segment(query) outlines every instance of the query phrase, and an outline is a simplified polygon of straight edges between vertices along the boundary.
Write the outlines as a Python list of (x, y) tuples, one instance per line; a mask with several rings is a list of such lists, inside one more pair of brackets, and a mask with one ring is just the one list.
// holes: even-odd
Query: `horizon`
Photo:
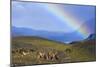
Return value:
[[(24, 27), (20, 27), (12, 26), (12, 30), (13, 28), (24, 29), (29, 29), (37, 31), (41, 31), (50, 32), (61, 33), (67, 33), (65, 30), (65, 32), (53, 31), (41, 30), (29, 28)], [(95, 32), (88, 35), (95, 34), (97, 34)], [(75, 32), (74, 30), (73, 32)], [(70, 33), (70, 32), (69, 31), (69, 33)]]

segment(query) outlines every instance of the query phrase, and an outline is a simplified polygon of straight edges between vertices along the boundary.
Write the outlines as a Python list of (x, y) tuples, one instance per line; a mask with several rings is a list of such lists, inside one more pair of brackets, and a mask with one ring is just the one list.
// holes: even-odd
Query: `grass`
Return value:
[[(35, 50), (35, 51), (29, 54), (30, 55), (22, 56), (21, 54), (17, 53), (13, 54), (12, 52), (12, 64), (21, 65), (30, 65), (34, 64), (32, 65), (37, 64), (49, 64), (58, 63), (73, 62), (90, 61), (94, 61), (96, 60), (95, 51), (96, 53), (95, 49), (96, 51), (95, 47), (96, 49), (95, 44), (95, 40), (85, 41), (83, 41), (71, 44), (66, 44), (58, 42), (57, 42), (50, 40), (45, 39), (37, 37), (15, 37), (17, 38), (12, 38), (12, 49), (15, 50), (21, 48), (25, 48), (29, 49), (31, 48)], [(53, 52), (51, 53), (58, 52), (59, 60), (55, 60), (51, 61), (53, 60), (38, 59), (36, 58), (37, 56), (37, 52), (42, 51), (42, 50), (46, 52), (44, 53), (47, 53), (51, 51)]]

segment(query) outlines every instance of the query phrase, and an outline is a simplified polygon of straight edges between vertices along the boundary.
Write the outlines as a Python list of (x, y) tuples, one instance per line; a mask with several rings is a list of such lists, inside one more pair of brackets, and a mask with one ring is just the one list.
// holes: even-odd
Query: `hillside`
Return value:
[(71, 44), (67, 44), (59, 42), (56, 42), (51, 40), (43, 39), (45, 38), (35, 37), (22, 36), (20, 37), (16, 37), (12, 38), (12, 64), (13, 66), (22, 65), (43, 64), (48, 64), (59, 63), (63, 63), (67, 62), (67, 63), (71, 62), (75, 62), (90, 61), (95, 61), (95, 47), (96, 49), (95, 44), (95, 40), (90, 40), (78, 42)]

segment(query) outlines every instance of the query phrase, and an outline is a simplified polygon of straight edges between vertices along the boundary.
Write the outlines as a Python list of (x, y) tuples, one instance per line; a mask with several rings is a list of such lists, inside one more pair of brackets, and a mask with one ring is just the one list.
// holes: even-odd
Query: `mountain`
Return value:
[(90, 34), (86, 40), (92, 40), (96, 39), (96, 34)]
[(66, 43), (67, 42), (77, 41), (82, 40), (82, 37), (76, 32), (78, 31), (70, 32), (72, 33), (60, 32), (52, 32), (40, 30), (36, 30), (27, 28), (22, 28), (14, 27), (13, 25), (12, 30), (12, 35), (13, 37), (20, 36), (36, 36), (44, 38), (51, 40), (62, 42)]
[[(96, 39), (96, 34), (90, 34), (87, 38), (83, 40), (84, 41), (89, 41), (87, 40), (92, 41)], [(82, 41), (79, 41), (72, 41), (74, 42), (70, 42), (70, 44), (76, 44), (80, 42)]]

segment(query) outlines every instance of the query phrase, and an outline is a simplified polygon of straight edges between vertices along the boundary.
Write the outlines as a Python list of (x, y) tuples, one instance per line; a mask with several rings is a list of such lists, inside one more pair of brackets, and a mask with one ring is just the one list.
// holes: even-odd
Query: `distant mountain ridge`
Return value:
[(80, 37), (80, 36), (76, 31), (71, 33), (59, 32), (51, 32), (39, 30), (35, 30), (26, 28), (22, 28), (12, 27), (12, 35), (13, 37), (20, 36), (36, 36), (49, 39), (51, 40), (63, 42), (67, 42), (68, 40), (68, 42), (82, 39), (82, 37)]
[[(37, 36), (43, 38), (45, 38), (51, 40), (62, 42), (64, 43), (69, 42), (77, 41), (82, 40), (82, 36), (81, 38), (80, 36), (77, 32), (77, 31), (71, 33), (59, 32), (52, 32), (40, 30), (36, 30), (27, 28), (23, 28), (15, 27), (13, 25), (12, 29), (12, 33), (11, 31), (12, 37), (21, 36)], [(90, 38), (88, 39), (93, 38), (92, 35), (89, 37)]]

